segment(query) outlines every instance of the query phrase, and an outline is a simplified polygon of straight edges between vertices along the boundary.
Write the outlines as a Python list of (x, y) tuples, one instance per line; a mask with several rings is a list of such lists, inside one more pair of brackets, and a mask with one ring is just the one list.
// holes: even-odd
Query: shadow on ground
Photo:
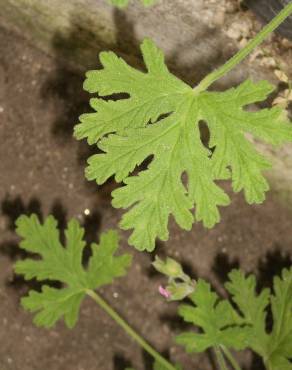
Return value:
[[(10, 230), (14, 231), (16, 226), (17, 219), (22, 215), (27, 215), (36, 214), (42, 223), (44, 219), (44, 216), (41, 210), (41, 205), (40, 200), (33, 198), (26, 205), (20, 196), (13, 198), (5, 198), (1, 205), (2, 214), (8, 219), (8, 226)], [(101, 217), (99, 211), (93, 211), (90, 215), (86, 217), (82, 225), (84, 227), (85, 233), (84, 239), (87, 243), (83, 255), (83, 263), (86, 265), (91, 255), (91, 251), (90, 244), (94, 242), (98, 242), (98, 238), (101, 222)], [(23, 290), (24, 286), (28, 289), (34, 289), (39, 291), (42, 285), (44, 284), (56, 287), (60, 287), (60, 283), (46, 281), (42, 282), (38, 282), (34, 279), (27, 282), (22, 276), (14, 274), (13, 277), (7, 280), (7, 285), (18, 290)], [(12, 262), (29, 257), (35, 258), (35, 256), (19, 247), (15, 240), (3, 242), (0, 246), (0, 254), (4, 255), (10, 258)], [(67, 213), (60, 200), (57, 200), (52, 204), (51, 211), (48, 213), (54, 216), (58, 223), (58, 227), (60, 234), (60, 239), (63, 245), (65, 245), (65, 236), (64, 232), (67, 226)]]

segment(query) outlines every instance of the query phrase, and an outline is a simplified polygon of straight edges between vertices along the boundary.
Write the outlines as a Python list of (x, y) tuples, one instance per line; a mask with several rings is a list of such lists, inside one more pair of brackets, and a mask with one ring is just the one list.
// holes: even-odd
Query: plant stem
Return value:
[(147, 343), (139, 334), (135, 332), (121, 316), (98, 294), (92, 290), (86, 290), (86, 293), (118, 324), (146, 351), (158, 362), (167, 370), (176, 370), (176, 368)]
[(234, 369), (235, 370), (241, 370), (240, 367), (235, 359), (229, 350), (225, 346), (221, 346), (221, 348), (226, 357)]
[(258, 46), (263, 42), (265, 38), (277, 28), (292, 12), (292, 2), (287, 5), (274, 17), (270, 23), (269, 23), (251, 40), (248, 43), (244, 48), (239, 51), (221, 67), (215, 70), (204, 78), (194, 89), (195, 92), (199, 92), (204, 91), (217, 80), (225, 75), (244, 59)]
[(220, 370), (227, 370), (227, 367), (223, 356), (221, 350), (217, 345), (216, 347), (214, 347), (215, 354), (217, 359), (218, 365), (219, 363)]

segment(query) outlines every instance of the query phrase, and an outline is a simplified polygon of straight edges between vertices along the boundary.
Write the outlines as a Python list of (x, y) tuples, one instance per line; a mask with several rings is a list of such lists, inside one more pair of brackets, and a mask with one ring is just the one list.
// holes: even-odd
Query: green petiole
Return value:
[(108, 315), (119, 325), (125, 330), (127, 334), (131, 336), (141, 347), (153, 357), (156, 361), (162, 365), (165, 370), (177, 370), (172, 364), (163, 357), (149, 344), (133, 329), (129, 325), (101, 296), (92, 290), (86, 290), (87, 295), (89, 295)]
[(227, 370), (227, 368), (224, 357), (222, 353), (220, 348), (216, 346), (215, 348), (214, 346), (214, 350), (216, 357), (220, 370)]
[(271, 22), (264, 27), (253, 39), (249, 41), (247, 45), (239, 51), (221, 67), (215, 70), (204, 78), (194, 89), (195, 92), (199, 92), (207, 90), (213, 83), (225, 75), (234, 68), (243, 60), (258, 46), (266, 39), (268, 35), (272, 33), (287, 17), (292, 14), (292, 2), (287, 5), (273, 18)]
[(232, 366), (234, 370), (241, 370), (237, 362), (229, 350), (229, 349), (224, 346), (220, 346), (220, 347), (222, 350), (224, 354)]

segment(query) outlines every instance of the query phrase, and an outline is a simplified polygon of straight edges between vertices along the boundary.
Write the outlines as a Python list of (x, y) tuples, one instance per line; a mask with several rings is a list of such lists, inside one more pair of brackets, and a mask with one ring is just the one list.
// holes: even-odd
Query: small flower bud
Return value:
[(169, 299), (173, 301), (180, 300), (182, 300), (189, 295), (194, 292), (195, 288), (195, 283), (193, 280), (191, 284), (185, 283), (178, 283), (167, 286), (166, 289), (168, 292), (170, 296)]
[(165, 275), (172, 278), (181, 278), (185, 275), (180, 264), (173, 259), (168, 257), (167, 258), (165, 262), (158, 257), (156, 255), (154, 263), (152, 263), (155, 269)]

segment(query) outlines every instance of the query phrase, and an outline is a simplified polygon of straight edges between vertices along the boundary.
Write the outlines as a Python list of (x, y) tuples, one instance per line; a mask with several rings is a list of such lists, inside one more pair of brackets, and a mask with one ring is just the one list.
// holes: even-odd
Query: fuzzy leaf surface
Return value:
[[(163, 54), (150, 39), (146, 39), (142, 44), (141, 48), (147, 72), (142, 72), (133, 68), (111, 51), (100, 53), (100, 59), (103, 69), (88, 72), (84, 87), (88, 92), (98, 93), (99, 98), (91, 99), (90, 103), (95, 112), (82, 115), (79, 124), (75, 126), (75, 138), (80, 139), (86, 138), (90, 145), (95, 144), (103, 151), (89, 158), (86, 173), (87, 179), (102, 184), (114, 175), (116, 182), (123, 182), (124, 186), (113, 191), (113, 207), (129, 209), (124, 215), (120, 224), (123, 229), (134, 229), (128, 242), (138, 249), (152, 251), (155, 246), (155, 239), (168, 240), (168, 222), (171, 214), (182, 229), (190, 230), (194, 221), (202, 221), (206, 227), (212, 228), (220, 219), (218, 207), (228, 205), (230, 200), (227, 194), (219, 187), (217, 180), (230, 178), (234, 192), (243, 190), (247, 203), (262, 203), (269, 185), (261, 172), (271, 166), (267, 158), (260, 154), (246, 137), (246, 133), (271, 144), (278, 145), (292, 140), (292, 128), (284, 118), (280, 108), (265, 109), (255, 112), (246, 111), (245, 107), (252, 103), (262, 101), (273, 91), (273, 87), (266, 81), (254, 83), (248, 79), (237, 87), (223, 92), (197, 91), (170, 73), (165, 63)], [(202, 121), (206, 123), (210, 132), (210, 139), (207, 147), (201, 140), (200, 125)], [(118, 93), (126, 93), (128, 97), (116, 101), (102, 99)], [(151, 161), (147, 168), (133, 173), (145, 160)]]
[(245, 348), (250, 337), (250, 330), (249, 326), (244, 326), (244, 322), (232, 307), (230, 303), (226, 300), (219, 301), (219, 297), (216, 293), (211, 291), (209, 284), (203, 280), (199, 280), (195, 290), (189, 297), (195, 306), (185, 304), (180, 306), (179, 310), (179, 314), (187, 322), (189, 322), (202, 329), (203, 333), (190, 332), (179, 335), (176, 339), (177, 343), (185, 346), (187, 352), (202, 352), (212, 347), (224, 346), (238, 350)]
[(29, 252), (39, 255), (41, 259), (28, 258), (17, 262), (15, 266), (15, 272), (24, 275), (24, 279), (50, 280), (60, 282), (65, 285), (60, 289), (43, 285), (42, 292), (30, 291), (28, 296), (22, 298), (22, 305), (29, 311), (36, 313), (34, 320), (37, 326), (51, 327), (63, 317), (68, 327), (73, 327), (78, 319), (79, 307), (88, 289), (93, 290), (110, 283), (116, 278), (124, 275), (131, 262), (131, 256), (125, 254), (121, 256), (115, 256), (118, 246), (118, 237), (116, 231), (109, 231), (101, 235), (99, 246), (93, 243), (91, 247), (92, 251), (87, 270), (82, 266), (82, 258), (85, 245), (83, 238), (84, 230), (75, 219), (70, 220), (65, 232), (66, 246), (61, 245), (57, 221), (50, 215), (42, 225), (35, 214), (30, 216), (21, 216), (16, 223), (17, 227), (16, 232), (22, 239), (19, 247)]
[[(275, 277), (273, 286), (275, 290), (271, 296), (268, 289), (264, 289), (258, 296), (256, 293), (256, 282), (254, 276), (245, 277), (242, 272), (234, 270), (229, 274), (230, 282), (226, 284), (227, 290), (233, 295), (233, 300), (237, 305), (246, 320), (251, 326), (252, 334), (249, 346), (262, 357), (268, 369), (277, 370), (292, 370), (292, 363), (288, 360), (292, 360), (292, 267), (290, 270), (284, 269), (281, 277)], [(266, 310), (270, 301), (273, 315), (273, 329), (269, 334), (266, 329)]]

